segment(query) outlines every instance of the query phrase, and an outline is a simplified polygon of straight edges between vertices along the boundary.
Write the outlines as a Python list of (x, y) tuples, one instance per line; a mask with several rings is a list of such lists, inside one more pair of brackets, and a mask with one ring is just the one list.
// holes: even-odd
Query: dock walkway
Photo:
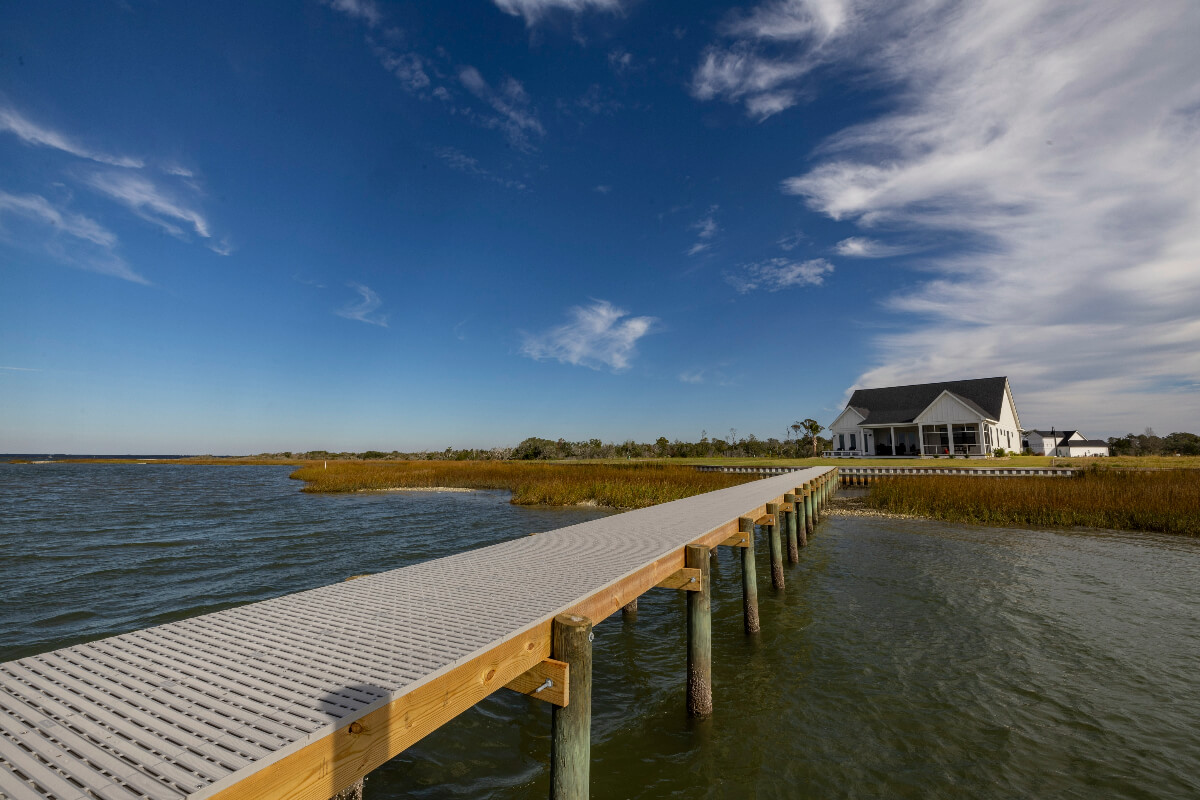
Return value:
[(496, 690), (527, 673), (551, 656), (551, 621), (562, 612), (586, 616), (597, 623), (684, 567), (686, 545), (716, 546), (738, 533), (738, 517), (757, 517), (806, 482), (824, 478), (833, 469), (819, 466), (681, 500), (599, 519), (361, 578), (0, 664), (0, 797), (12, 800), (266, 798), (328, 798)]

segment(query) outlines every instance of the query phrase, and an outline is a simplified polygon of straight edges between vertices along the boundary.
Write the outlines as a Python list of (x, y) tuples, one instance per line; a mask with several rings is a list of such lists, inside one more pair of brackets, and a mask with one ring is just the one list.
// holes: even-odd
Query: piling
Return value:
[(592, 654), (592, 621), (586, 617), (562, 613), (552, 621), (551, 657), (569, 664), (569, 701), (566, 707), (553, 706), (552, 712), (551, 763), (551, 783), (550, 800), (585, 800), (589, 797)]
[(809, 482), (804, 484), (801, 490), (803, 497), (803, 523), (800, 541), (802, 546), (806, 546), (808, 537), (813, 533), (814, 524), (813, 513), (813, 494), (812, 483)]
[(638, 598), (635, 598), (628, 603), (622, 606), (622, 613), (624, 617), (636, 616), (638, 609)]
[(790, 504), (792, 510), (785, 512), (787, 536), (787, 550), (789, 563), (799, 563), (798, 524), (798, 497), (793, 493), (784, 494), (785, 503)]
[(768, 515), (772, 516), (774, 524), (766, 525), (769, 545), (771, 572), (773, 589), (782, 590), (785, 584), (782, 555), (781, 535), (778, 517), (779, 513), (779, 505), (775, 503), (768, 503), (766, 507)]
[(744, 618), (744, 626), (746, 634), (753, 634), (760, 631), (760, 621), (757, 594), (757, 583), (754, 532), (754, 522), (752, 518), (742, 516), (739, 520), (739, 532), (746, 537), (746, 546), (741, 548), (743, 600)]
[(708, 548), (700, 545), (688, 545), (685, 551), (685, 567), (699, 569), (701, 573), (701, 590), (687, 592), (687, 711), (689, 716), (702, 718), (712, 715), (711, 596)]
[(334, 795), (330, 800), (363, 800), (364, 784), (364, 780), (360, 779), (359, 781)]

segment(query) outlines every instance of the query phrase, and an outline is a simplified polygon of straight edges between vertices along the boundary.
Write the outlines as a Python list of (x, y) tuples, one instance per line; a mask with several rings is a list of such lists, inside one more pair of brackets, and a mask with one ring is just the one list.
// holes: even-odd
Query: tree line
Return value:
[(412, 452), (370, 450), (359, 453), (314, 450), (306, 452), (262, 454), (271, 457), (315, 460), (328, 459), (396, 460), (560, 460), (742, 457), (753, 458), (802, 458), (816, 456), (832, 447), (831, 440), (819, 435), (824, 428), (816, 420), (806, 419), (786, 426), (783, 438), (772, 437), (760, 438), (753, 434), (740, 437), (735, 429), (730, 429), (727, 437), (712, 437), (704, 430), (697, 441), (689, 442), (660, 436), (653, 442), (638, 442), (631, 439), (620, 443), (603, 441), (597, 438), (575, 441), (529, 437), (513, 447), (473, 448), (416, 451)]
[(1141, 435), (1129, 433), (1122, 437), (1111, 437), (1107, 440), (1111, 455), (1133, 456), (1180, 455), (1200, 455), (1200, 435), (1186, 432), (1176, 432), (1160, 438), (1149, 426)]

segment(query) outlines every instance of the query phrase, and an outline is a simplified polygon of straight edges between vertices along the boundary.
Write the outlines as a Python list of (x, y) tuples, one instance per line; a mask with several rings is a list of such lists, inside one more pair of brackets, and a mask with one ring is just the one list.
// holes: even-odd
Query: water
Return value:
[[(713, 578), (714, 718), (694, 723), (684, 716), (684, 605), (682, 593), (658, 589), (642, 597), (636, 620), (613, 617), (596, 628), (592, 784), (594, 798), (892, 797), (1187, 798), (1200, 796), (1200, 690), (1194, 677), (1200, 658), (1200, 541), (1165, 536), (972, 528), (921, 521), (829, 517), (788, 575), (787, 592), (773, 593), (760, 547), (762, 635), (749, 640), (741, 631), (740, 582), (735, 552), (723, 550)], [(509, 506), (503, 493), (313, 496), (300, 494), (284, 468), (255, 467), (0, 465), (0, 661), (401, 565), (599, 516), (597, 509), (527, 509)], [(548, 789), (549, 707), (525, 697), (501, 691), (372, 774), (366, 798), (545, 797)]]

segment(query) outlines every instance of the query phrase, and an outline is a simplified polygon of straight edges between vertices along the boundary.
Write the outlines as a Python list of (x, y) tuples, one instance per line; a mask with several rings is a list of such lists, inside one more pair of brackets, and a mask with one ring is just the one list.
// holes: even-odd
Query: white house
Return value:
[(1088, 440), (1078, 431), (1029, 430), (1024, 432), (1023, 446), (1034, 454), (1067, 457), (1096, 456), (1110, 456), (1108, 444), (1102, 440)]
[(1015, 452), (1022, 446), (1021, 427), (1007, 378), (995, 377), (905, 386), (855, 390), (845, 409), (829, 427), (834, 448), (825, 455), (853, 457), (990, 456), (997, 448)]

